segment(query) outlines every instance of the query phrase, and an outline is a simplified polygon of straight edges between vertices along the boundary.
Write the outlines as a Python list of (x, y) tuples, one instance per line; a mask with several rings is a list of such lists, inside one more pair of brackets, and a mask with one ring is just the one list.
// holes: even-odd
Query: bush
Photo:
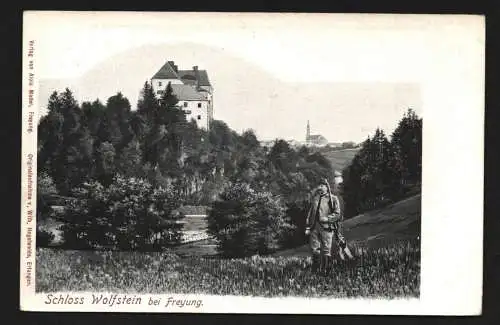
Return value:
[(45, 172), (41, 172), (37, 177), (37, 221), (43, 220), (49, 216), (51, 212), (51, 207), (48, 200), (49, 196), (57, 194), (57, 190), (52, 178)]
[(37, 247), (48, 247), (53, 241), (55, 237), (53, 233), (47, 230), (43, 229), (37, 228), (36, 243)]
[(308, 204), (305, 200), (301, 201), (287, 202), (286, 207), (286, 215), (290, 218), (292, 222), (295, 227), (295, 231), (288, 233), (283, 244), (285, 248), (291, 248), (300, 246), (306, 244), (308, 241), (308, 236), (306, 236), (304, 231), (306, 226), (306, 219)]
[(221, 194), (218, 200), (214, 202), (208, 216), (208, 232), (218, 240), (218, 249), (225, 257), (233, 257), (250, 256), (256, 254), (267, 254), (275, 251), (280, 248), (280, 243), (285, 234), (289, 232), (293, 227), (286, 217), (284, 204), (279, 198), (268, 192), (258, 192), (254, 190), (246, 183), (233, 184)]
[(76, 189), (73, 194), (75, 198), (66, 209), (66, 216), (67, 222), (64, 229), (66, 245), (76, 249), (89, 248), (104, 248), (116, 250), (155, 250), (178, 243), (181, 238), (181, 225), (175, 222), (182, 217), (182, 214), (171, 214), (181, 203), (172, 188), (155, 188), (148, 182), (142, 179), (128, 178), (117, 176), (109, 186), (105, 187), (95, 181), (90, 182), (84, 187)]

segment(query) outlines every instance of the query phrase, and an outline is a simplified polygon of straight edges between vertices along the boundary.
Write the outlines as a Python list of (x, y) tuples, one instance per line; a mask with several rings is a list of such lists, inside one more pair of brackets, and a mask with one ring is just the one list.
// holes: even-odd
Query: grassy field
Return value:
[(335, 272), (327, 277), (319, 276), (310, 272), (310, 258), (301, 256), (285, 257), (258, 257), (239, 259), (227, 259), (192, 257), (182, 258), (173, 253), (101, 252), (78, 252), (42, 248), (37, 250), (36, 287), (38, 292), (69, 291), (109, 291), (121, 293), (186, 293), (274, 297), (285, 296), (332, 297), (374, 297), (379, 298), (418, 297), (420, 281), (420, 250), (417, 242), (402, 242), (393, 246), (374, 250), (360, 249), (356, 250), (357, 258), (350, 262), (335, 261)]
[[(229, 295), (276, 296), (383, 297), (389, 298), (402, 297), (418, 297), (420, 284), (420, 194), (382, 209), (358, 216), (345, 222), (345, 234), (356, 256), (351, 262), (335, 261), (335, 271), (329, 278), (310, 273), (310, 258), (307, 246), (280, 252), (273, 256), (238, 259), (223, 259), (213, 256), (216, 252), (214, 243), (209, 240), (183, 245), (174, 251), (161, 253), (69, 251), (45, 248), (37, 249), (36, 287), (39, 292), (58, 291), (110, 290), (116, 292), (141, 293), (196, 293)], [(203, 227), (203, 222), (195, 219), (191, 227)]]
[(354, 149), (350, 149), (336, 150), (326, 151), (322, 150), (321, 153), (331, 162), (332, 166), (335, 170), (341, 171), (350, 164), (352, 160), (356, 154), (359, 150), (358, 148)]

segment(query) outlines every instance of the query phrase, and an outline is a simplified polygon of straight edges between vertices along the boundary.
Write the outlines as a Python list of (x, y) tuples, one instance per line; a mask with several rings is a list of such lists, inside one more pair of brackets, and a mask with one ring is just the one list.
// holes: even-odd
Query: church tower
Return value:
[(310, 127), (309, 120), (307, 121), (306, 136), (306, 143), (308, 144), (310, 140)]

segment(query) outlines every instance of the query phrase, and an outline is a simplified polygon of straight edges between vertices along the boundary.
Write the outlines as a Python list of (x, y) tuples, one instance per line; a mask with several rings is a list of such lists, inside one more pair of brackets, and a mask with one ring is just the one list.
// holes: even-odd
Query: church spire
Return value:
[(307, 122), (306, 137), (306, 143), (308, 143), (310, 139), (310, 124), (308, 119)]

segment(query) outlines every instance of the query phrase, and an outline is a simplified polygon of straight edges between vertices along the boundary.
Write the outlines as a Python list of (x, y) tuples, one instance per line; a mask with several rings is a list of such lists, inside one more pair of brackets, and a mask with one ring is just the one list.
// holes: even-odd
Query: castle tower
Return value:
[(188, 121), (194, 119), (199, 127), (209, 130), (214, 117), (213, 116), (214, 107), (213, 102), (213, 89), (206, 70), (200, 70), (197, 65), (193, 66), (191, 70), (180, 70), (174, 61), (167, 61), (151, 79), (154, 91), (158, 98), (161, 98), (168, 84), (170, 83), (173, 91), (179, 101), (178, 105), (182, 108), (185, 113)]

